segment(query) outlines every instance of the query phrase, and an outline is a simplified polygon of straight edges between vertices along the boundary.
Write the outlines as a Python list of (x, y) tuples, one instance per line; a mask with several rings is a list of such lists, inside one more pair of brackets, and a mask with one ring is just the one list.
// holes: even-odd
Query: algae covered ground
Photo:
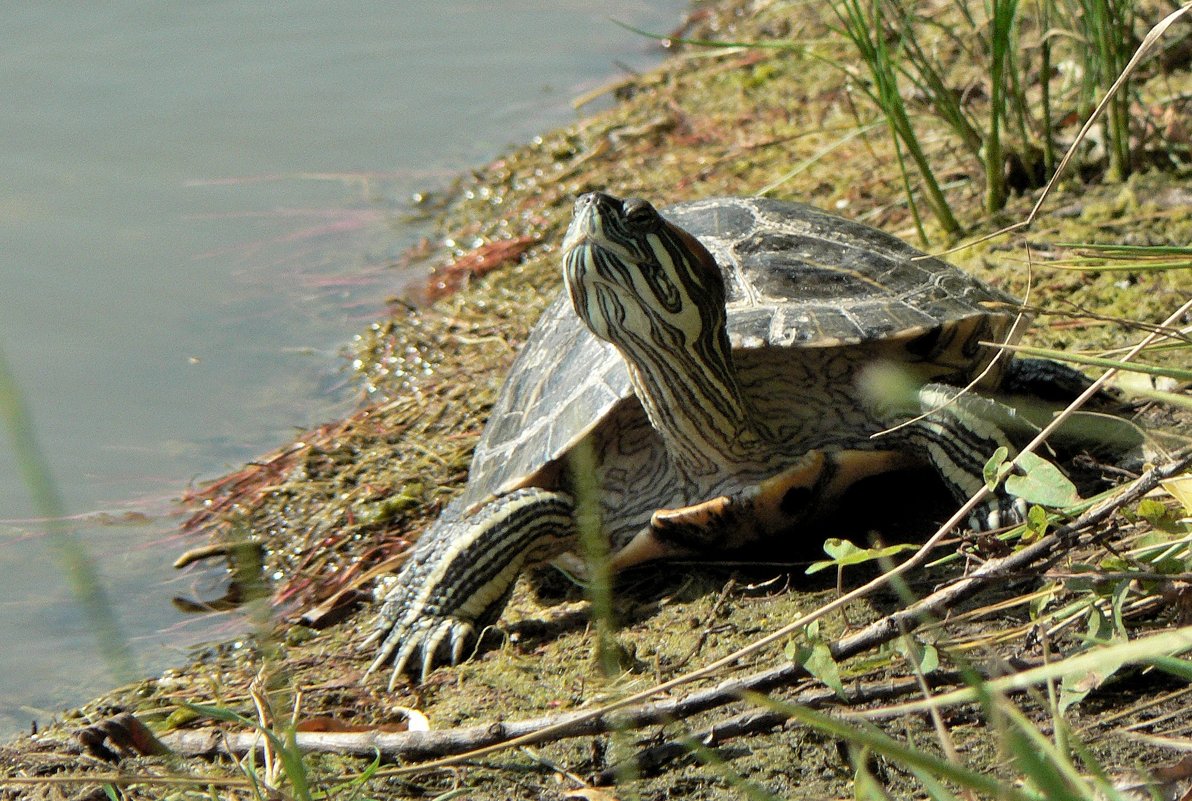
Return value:
[[(502, 377), (540, 311), (558, 294), (558, 250), (575, 195), (597, 189), (665, 203), (712, 195), (758, 193), (805, 201), (885, 229), (933, 251), (960, 244), (930, 230), (920, 242), (886, 126), (857, 90), (855, 61), (825, 6), (727, 1), (703, 8), (683, 31), (688, 38), (787, 46), (680, 47), (662, 68), (609, 86), (604, 110), (516, 149), (462, 179), (434, 207), (439, 235), (416, 256), (432, 269), (423, 297), (393, 302), (390, 314), (360, 334), (350, 358), (365, 394), (360, 409), (207, 486), (189, 499), (195, 544), (225, 544), (234, 577), (227, 601), (254, 610), (254, 635), (205, 649), (187, 666), (115, 691), (43, 730), (4, 746), (0, 796), (18, 798), (105, 798), (94, 777), (113, 779), (112, 793), (125, 798), (301, 797), (300, 781), (270, 776), (282, 790), (256, 792), (231, 760), (126, 754), (115, 766), (75, 736), (118, 713), (130, 712), (161, 735), (209, 724), (194, 704), (229, 710), (283, 729), (290, 718), (339, 730), (403, 724), (412, 708), (434, 729), (491, 724), (598, 706), (727, 655), (876, 574), (871, 565), (805, 576), (824, 536), (913, 542), (927, 537), (950, 512), (947, 496), (921, 473), (857, 487), (841, 515), (775, 555), (635, 570), (616, 584), (619, 670), (606, 676), (593, 656), (597, 639), (578, 588), (524, 585), (473, 661), (434, 673), (422, 687), (364, 674), (372, 655), (360, 645), (371, 624), (373, 588), (465, 481), (470, 454)], [(897, 759), (856, 753), (844, 739), (781, 720), (741, 723), (750, 705), (737, 701), (693, 716), (488, 755), (449, 768), (407, 775), (353, 756), (307, 755), (305, 779), (336, 798), (816, 798), (850, 797), (860, 776), (872, 778), (897, 798), (921, 797), (923, 780)], [(1186, 66), (1174, 55), (1151, 67), (1137, 93), (1140, 164), (1125, 182), (1102, 182), (1093, 152), (1057, 186), (1033, 228), (949, 254), (953, 262), (1038, 307), (1029, 344), (1098, 354), (1130, 343), (1192, 296), (1188, 269), (1136, 272), (1057, 270), (1050, 262), (1073, 253), (1061, 243), (1183, 245), (1192, 240), (1186, 121), (1190, 84)], [(1139, 636), (1186, 621), (1185, 562), (1164, 581), (1070, 581), (1071, 576), (1182, 534), (1174, 501), (1161, 498), (1162, 510), (1132, 506), (1045, 573), (1032, 571), (987, 589), (919, 630), (917, 644), (934, 655), (941, 678), (965, 667), (1031, 663), (1079, 645), (1086, 633)], [(1174, 762), (1157, 740), (1183, 737), (1186, 681), (1130, 670), (1066, 711), (1073, 735), (1111, 771)], [(882, 720), (882, 730), (918, 747), (1011, 781), (1019, 773), (988, 715), (972, 705)], [(981, 212), (981, 165), (952, 144), (929, 106), (909, 106), (953, 209), (971, 240), (1025, 216), (1039, 192), (1024, 186), (995, 220)], [(1008, 547), (999, 541), (955, 539), (966, 556), (943, 561), (822, 620), (814, 636), (824, 643), (852, 632), (947, 584)], [(891, 645), (838, 664), (840, 688), (878, 698), (924, 663)], [(782, 642), (671, 695), (679, 695), (791, 661), (795, 646)], [(1137, 402), (1128, 409), (1154, 428), (1187, 428), (1181, 413)], [(1043, 732), (1052, 732), (1046, 692), (1017, 699)], [(823, 689), (823, 682), (806, 678), (772, 693), (780, 700)], [(1161, 354), (1151, 361), (1187, 364), (1185, 351)], [(655, 748), (656, 762), (635, 766), (630, 758)], [(958, 87), (979, 85), (958, 66)], [(1177, 434), (1156, 447), (1180, 448)]]

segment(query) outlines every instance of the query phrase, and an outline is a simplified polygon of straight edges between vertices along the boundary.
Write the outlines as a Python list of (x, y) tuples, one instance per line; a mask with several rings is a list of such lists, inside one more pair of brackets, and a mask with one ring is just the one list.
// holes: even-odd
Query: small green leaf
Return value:
[(784, 653), (793, 662), (803, 667), (815, 678), (819, 680), (839, 695), (843, 696), (844, 691), (839, 672), (839, 667), (832, 656), (829, 644), (820, 636), (819, 621), (814, 621), (803, 629), (801, 640), (791, 639), (784, 648)]
[(812, 574), (831, 567), (841, 568), (874, 560), (888, 558), (902, 552), (916, 550), (918, 545), (907, 543), (876, 548), (860, 548), (846, 539), (830, 538), (824, 541), (823, 549), (831, 559), (814, 562), (805, 570), (806, 574)]
[(1168, 557), (1155, 560), (1150, 565), (1152, 570), (1158, 573), (1170, 575), (1177, 575), (1186, 572), (1187, 566), (1183, 560), (1173, 557)]
[(920, 671), (925, 674), (929, 674), (935, 671), (939, 668), (939, 655), (938, 651), (934, 645), (926, 644), (922, 650), (922, 657), (919, 664)]
[(837, 538), (829, 538), (824, 541), (823, 548), (824, 552), (830, 556), (834, 562), (841, 563), (846, 563), (848, 559), (859, 553), (863, 550), (848, 540)]
[(801, 634), (789, 639), (784, 647), (784, 654), (793, 662), (801, 664), (810, 651), (810, 645), (804, 645), (804, 640), (813, 642), (819, 639), (819, 620), (810, 623), (802, 629)]
[(1029, 604), (1030, 612), (1030, 618), (1036, 621), (1047, 606), (1054, 601), (1062, 586), (1059, 582), (1052, 581), (1046, 584), (1032, 599)]
[(1138, 517), (1154, 525), (1158, 525), (1169, 517), (1169, 511), (1166, 506), (1162, 502), (1152, 498), (1145, 498), (1138, 503), (1136, 510)]
[(1009, 452), (1007, 448), (1003, 446), (996, 449), (994, 453), (985, 464), (983, 468), (983, 475), (986, 486), (990, 491), (994, 491), (1003, 477), (1005, 472), (1005, 463)]
[(934, 645), (923, 643), (913, 639), (907, 636), (897, 639), (894, 644), (894, 651), (916, 664), (918, 671), (924, 674), (932, 673), (939, 668), (939, 654)]
[(1135, 510), (1137, 518), (1143, 519), (1159, 530), (1180, 536), (1186, 535), (1192, 527), (1189, 526), (1188, 522), (1180, 519), (1178, 513), (1169, 508), (1164, 502), (1153, 498), (1148, 498), (1140, 501)]
[(839, 668), (832, 656), (827, 643), (820, 641), (800, 650), (798, 663), (813, 676), (842, 697), (844, 690), (840, 677)]
[(1017, 463), (1024, 473), (1011, 475), (1006, 478), (1005, 487), (1009, 493), (1029, 503), (1051, 508), (1060, 508), (1074, 504), (1080, 499), (1074, 485), (1060, 470), (1047, 460), (1030, 453), (1019, 454)]
[[(1059, 709), (1061, 714), (1084, 699), (1090, 692), (1099, 687), (1125, 664), (1124, 660), (1107, 659), (1095, 668), (1081, 672), (1063, 675), (1061, 682)], [(1090, 604), (1086, 637), (1090, 642), (1108, 644), (1116, 641), (1111, 639), (1114, 635), (1114, 625), (1095, 605)], [(1115, 642), (1124, 642), (1126, 638), (1122, 636)]]
[(1038, 505), (1031, 505), (1028, 510), (1026, 523), (1027, 527), (1028, 541), (1033, 541), (1042, 538), (1047, 532), (1050, 522), (1049, 517), (1045, 509)]
[(1103, 642), (1109, 639), (1112, 634), (1112, 627), (1108, 618), (1106, 618), (1099, 608), (1090, 604), (1089, 609), (1089, 618), (1086, 630), (1086, 638), (1092, 642)]

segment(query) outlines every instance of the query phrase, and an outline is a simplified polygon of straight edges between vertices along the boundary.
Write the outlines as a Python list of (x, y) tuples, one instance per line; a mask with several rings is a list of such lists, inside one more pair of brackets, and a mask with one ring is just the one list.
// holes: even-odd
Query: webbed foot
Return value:
[(982, 503), (975, 507), (968, 517), (968, 525), (973, 531), (984, 532), (1021, 524), (1027, 520), (1028, 504), (1023, 499), (1004, 492), (998, 492), (988, 498)]

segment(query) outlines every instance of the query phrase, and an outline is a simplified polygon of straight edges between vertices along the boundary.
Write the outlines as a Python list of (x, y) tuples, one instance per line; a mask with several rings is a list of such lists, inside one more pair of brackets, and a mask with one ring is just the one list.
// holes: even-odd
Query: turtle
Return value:
[[(982, 467), (1000, 446), (1012, 454), (1025, 426), (1012, 409), (977, 392), (1074, 393), (1088, 383), (1078, 371), (1041, 360), (999, 358), (993, 343), (1010, 337), (1020, 307), (1014, 298), (882, 231), (799, 203), (754, 197), (722, 197), (686, 202), (658, 211), (646, 200), (592, 192), (579, 197), (563, 245), (564, 292), (544, 312), (506, 378), (474, 453), (467, 486), (422, 536), (385, 598), (367, 645), (380, 646), (369, 673), (393, 659), (390, 687), (408, 670), (421, 679), (440, 663), (460, 661), (477, 632), (498, 620), (520, 572), (577, 551), (577, 496), (590, 492), (615, 570), (666, 557), (716, 554), (773, 536), (798, 536), (799, 526), (825, 510), (847, 487), (870, 474), (929, 464), (957, 499), (967, 499), (984, 484)], [(999, 488), (969, 518), (975, 529), (991, 529), (1024, 519), (1024, 503)]]

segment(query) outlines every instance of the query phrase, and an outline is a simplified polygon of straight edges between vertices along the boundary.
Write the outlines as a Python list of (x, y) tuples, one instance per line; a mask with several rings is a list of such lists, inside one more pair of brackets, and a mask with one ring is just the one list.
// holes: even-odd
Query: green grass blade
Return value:
[[(993, 691), (1000, 693), (1037, 686), (1049, 680), (1062, 680), (1066, 677), (1096, 673), (1109, 674), (1128, 664), (1151, 664), (1156, 660), (1168, 658), (1192, 650), (1192, 627), (1184, 627), (1110, 645), (1096, 646), (1068, 658), (992, 680), (988, 682)], [(921, 712), (933, 707), (942, 708), (958, 704), (970, 703), (979, 699), (978, 693), (970, 687), (950, 691), (933, 696), (929, 701), (916, 701), (885, 708), (885, 714), (894, 715)]]
[(1153, 271), (1182, 270), (1192, 268), (1192, 260), (1160, 261), (1156, 260), (1140, 261), (1132, 261), (1121, 263), (1105, 263), (1099, 258), (1075, 258), (1048, 263), (1047, 267), (1061, 270), (1085, 272), (1140, 272)]
[(1183, 246), (1135, 245), (1112, 243), (1106, 244), (1090, 243), (1062, 242), (1056, 244), (1062, 247), (1085, 249), (1106, 257), (1125, 256), (1154, 253), (1168, 255), (1179, 255), (1192, 258), (1192, 247)]
[(1192, 396), (1159, 390), (1131, 387), (1126, 390), (1127, 395), (1131, 397), (1145, 398), (1192, 411)]
[(972, 686), (987, 717), (998, 728), (1001, 742), (1013, 757), (1015, 766), (1024, 777), (1050, 801), (1086, 801), (1091, 797), (1086, 782), (1069, 759), (1003, 694), (999, 692), (995, 683), (976, 680)]
[(6, 425), (22, 478), (30, 492), (36, 512), (45, 520), (47, 536), (74, 596), (95, 637), (101, 655), (114, 677), (121, 682), (132, 681), (136, 675), (129, 646), (94, 564), (75, 531), (64, 525), (65, 506), (53, 480), (49, 466), (37, 442), (31, 415), (16, 383), (6, 357), (0, 351), (0, 416)]
[(1076, 250), (1077, 256), (1049, 262), (1047, 266), (1065, 270), (1095, 271), (1099, 272), (1116, 271), (1138, 272), (1192, 268), (1192, 248), (1184, 246), (1136, 246), (1119, 244), (1069, 243), (1056, 243), (1060, 246)]
[(1192, 370), (1174, 367), (1167, 367), (1134, 362), (1127, 362), (1051, 349), (1020, 345), (998, 344), (997, 346), (1026, 356), (1044, 358), (1071, 363), (1170, 378), (1179, 381), (1192, 381)]
[[(855, 47), (868, 69), (873, 85), (867, 92), (885, 116), (896, 147), (896, 153), (901, 161), (900, 144), (915, 165), (921, 179), (928, 203), (941, 226), (947, 234), (954, 236), (960, 232), (961, 226), (953, 214), (919, 141), (898, 88), (898, 74), (894, 62), (894, 56), (886, 40), (886, 28), (879, 0), (874, 0), (867, 7), (862, 0), (833, 0), (831, 7), (841, 24), (841, 31)], [(908, 201), (914, 212), (914, 198), (908, 187)]]
[(989, 127), (984, 143), (986, 183), (986, 210), (990, 215), (1000, 210), (1006, 203), (1006, 189), (1003, 165), (1003, 146), (1001, 136), (1001, 119), (1005, 112), (1003, 100), (1006, 89), (1006, 72), (1011, 44), (1011, 36), (1017, 12), (1017, 0), (990, 0), (990, 62), (989, 66), (990, 100)]

